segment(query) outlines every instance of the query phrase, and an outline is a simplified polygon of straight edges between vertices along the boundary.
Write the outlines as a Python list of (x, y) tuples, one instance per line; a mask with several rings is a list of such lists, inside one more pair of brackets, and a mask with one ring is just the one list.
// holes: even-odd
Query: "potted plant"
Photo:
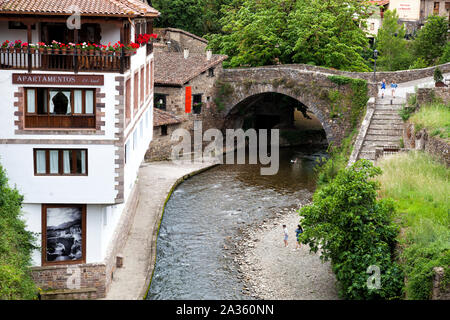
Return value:
[(13, 45), (14, 51), (18, 53), (21, 52), (22, 48), (22, 41), (20, 40), (16, 40)]
[(6, 52), (8, 48), (10, 42), (8, 41), (10, 40), (6, 40), (2, 43), (1, 48), (1, 50), (2, 52)]
[(38, 42), (37, 45), (39, 53), (42, 54), (45, 50), (46, 46), (45, 43), (41, 42)]
[(136, 53), (137, 49), (141, 47), (140, 46), (138, 43), (131, 42), (129, 45), (125, 45), (125, 54), (128, 56), (130, 56)]
[(52, 50), (54, 54), (59, 54), (60, 50), (60, 43), (54, 40), (53, 39), (51, 46)]
[(439, 67), (436, 67), (434, 71), (434, 75), (435, 87), (447, 87), (447, 86), (443, 81), (444, 78), (443, 77), (442, 72)]

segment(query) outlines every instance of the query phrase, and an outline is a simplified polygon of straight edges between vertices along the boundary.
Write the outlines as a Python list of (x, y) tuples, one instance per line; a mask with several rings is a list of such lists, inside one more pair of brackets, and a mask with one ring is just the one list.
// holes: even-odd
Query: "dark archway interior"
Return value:
[(257, 129), (280, 129), (280, 146), (321, 145), (328, 145), (326, 134), (321, 123), (313, 113), (304, 104), (297, 100), (284, 94), (269, 92), (251, 96), (237, 104), (229, 113), (225, 122), (225, 129), (236, 129), (240, 128), (247, 130), (251, 128)]

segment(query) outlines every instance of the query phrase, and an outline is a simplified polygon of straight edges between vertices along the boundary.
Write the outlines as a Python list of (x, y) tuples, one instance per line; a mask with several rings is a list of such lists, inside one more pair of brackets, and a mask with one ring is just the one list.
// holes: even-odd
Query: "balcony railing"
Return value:
[(25, 115), (25, 128), (30, 129), (50, 128), (55, 129), (76, 129), (87, 128), (96, 129), (96, 122), (95, 115), (46, 115)]
[(122, 73), (130, 67), (130, 57), (122, 51), (70, 51), (62, 52), (61, 50), (45, 51), (26, 49), (2, 48), (0, 51), (0, 69), (15, 69), (32, 71), (33, 70), (60, 71), (69, 71), (74, 72), (83, 71), (106, 72), (118, 72)]

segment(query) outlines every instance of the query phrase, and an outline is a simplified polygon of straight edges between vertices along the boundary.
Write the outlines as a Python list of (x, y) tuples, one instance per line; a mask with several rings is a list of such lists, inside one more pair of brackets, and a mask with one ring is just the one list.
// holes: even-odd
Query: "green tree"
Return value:
[[(392, 217), (395, 212), (393, 202), (389, 200), (377, 200), (377, 191), (380, 185), (372, 178), (381, 173), (380, 169), (374, 166), (368, 160), (360, 160), (350, 167), (340, 171), (334, 180), (317, 191), (314, 195), (312, 204), (301, 209), (299, 214), (304, 217), (301, 223), (304, 228), (304, 232), (301, 236), (302, 243), (309, 245), (312, 252), (320, 252), (322, 260), (331, 260), (333, 270), (340, 286), (340, 294), (347, 299), (394, 299), (400, 297), (403, 286), (403, 276), (400, 267), (394, 262), (393, 254), (398, 228), (393, 224)], [(381, 287), (377, 289), (367, 287), (368, 276), (367, 271), (370, 266), (377, 266), (380, 270)]]
[(404, 25), (399, 25), (398, 22), (399, 17), (396, 10), (393, 11), (387, 10), (384, 15), (382, 27), (379, 30), (376, 38), (377, 48), (380, 54), (378, 61), (378, 63), (380, 70), (391, 71), (406, 69), (411, 65), (412, 59), (410, 50), (406, 38), (405, 40), (406, 30)]
[(448, 30), (448, 19), (444, 17), (434, 15), (429, 17), (422, 29), (420, 29), (413, 43), (413, 50), (415, 58), (422, 58), (430, 66), (436, 64), (439, 57), (443, 55), (445, 47), (449, 45), (447, 40)]
[(31, 254), (34, 247), (35, 238), (33, 234), (25, 230), (25, 224), (21, 219), (21, 209), (23, 198), (16, 189), (13, 189), (8, 186), (8, 181), (4, 170), (0, 165), (0, 299), (4, 300), (23, 299), (32, 299), (36, 297), (36, 288), (34, 283), (31, 278), (29, 268), (31, 261)]
[(152, 0), (152, 6), (161, 12), (161, 16), (156, 20), (155, 27), (170, 27), (182, 29), (200, 36), (204, 36), (205, 34), (219, 32), (220, 28), (219, 20), (221, 17), (221, 13), (220, 9), (222, 5), (230, 2), (232, 0)]
[(223, 16), (220, 21), (222, 28), (222, 33), (209, 35), (210, 47), (217, 52), (227, 54), (230, 58), (226, 66), (257, 66), (281, 63), (305, 63), (345, 70), (356, 71), (370, 71), (362, 55), (368, 44), (368, 40), (359, 26), (364, 23), (364, 19), (366, 7), (359, 0), (350, 0), (345, 2), (334, 0), (325, 1), (307, 0), (237, 0), (222, 7)]

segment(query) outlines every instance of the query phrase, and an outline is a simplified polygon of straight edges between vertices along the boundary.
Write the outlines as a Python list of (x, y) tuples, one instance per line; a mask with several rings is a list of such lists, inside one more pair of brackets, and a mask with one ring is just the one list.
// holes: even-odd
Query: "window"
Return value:
[(92, 89), (68, 89), (46, 88), (26, 88), (25, 99), (25, 128), (95, 128), (95, 91)]
[(370, 28), (371, 31), (374, 31), (375, 29), (375, 23), (371, 23)]
[(138, 141), (137, 142), (138, 137), (137, 132), (137, 128), (133, 133), (133, 150), (136, 150)]
[(139, 104), (139, 97), (138, 93), (139, 85), (139, 73), (137, 70), (134, 75), (134, 112), (136, 112), (138, 108)]
[(164, 110), (166, 110), (166, 106), (167, 96), (162, 94), (155, 94), (154, 97), (154, 106), (159, 109)]
[(145, 100), (144, 93), (145, 84), (144, 79), (145, 81), (144, 72), (144, 68), (141, 68), (140, 77), (140, 100), (141, 104), (143, 104)]
[(34, 149), (34, 169), (35, 175), (53, 175), (57, 176), (68, 175), (87, 175), (87, 149)]
[(214, 68), (209, 68), (208, 71), (208, 76), (210, 77), (214, 77)]
[(150, 92), (150, 63), (147, 63), (146, 68), (146, 96), (147, 98)]
[(201, 113), (202, 101), (202, 95), (200, 94), (194, 94), (193, 97), (193, 113), (195, 114), (199, 114)]
[(128, 124), (130, 122), (131, 118), (131, 79), (128, 79), (126, 82), (126, 96), (125, 106), (126, 124)]
[(438, 2), (434, 2), (434, 6), (433, 13), (435, 15), (439, 15), (440, 3)]
[[(9, 21), (8, 24), (8, 29), (14, 29), (25, 30), (27, 29), (27, 25), (23, 24), (25, 23), (13, 21)], [(31, 28), (33, 30), (37, 29), (36, 28), (36, 26), (34, 23)]]
[(85, 263), (86, 259), (86, 205), (59, 205), (42, 204), (42, 265), (61, 264)]
[(125, 154), (124, 158), (125, 164), (127, 163), (129, 159), (130, 149), (130, 141), (127, 141), (126, 145), (125, 143), (125, 149), (124, 147), (125, 151), (124, 149)]
[(161, 136), (165, 136), (168, 135), (168, 126), (166, 125), (162, 125), (161, 128)]

